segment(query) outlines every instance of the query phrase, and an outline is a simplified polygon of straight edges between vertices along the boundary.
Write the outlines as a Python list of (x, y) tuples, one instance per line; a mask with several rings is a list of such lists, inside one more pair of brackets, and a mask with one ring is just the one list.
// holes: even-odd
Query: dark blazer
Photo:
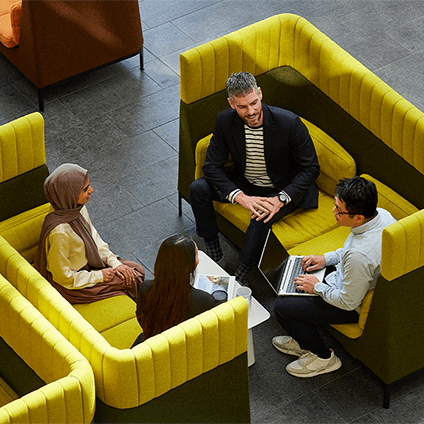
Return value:
[[(262, 103), (263, 112), (264, 145), (265, 159), (269, 177), (278, 191), (284, 190), (291, 198), (296, 206), (304, 208), (318, 208), (318, 192), (315, 181), (319, 174), (319, 165), (314, 145), (306, 127), (297, 115), (289, 111)], [(244, 122), (233, 109), (226, 109), (218, 114), (216, 124), (206, 156), (203, 168), (204, 176), (217, 193), (222, 202), (227, 195), (238, 188), (236, 184), (237, 179), (243, 178), (246, 166), (246, 155), (244, 129)], [(230, 156), (234, 163), (230, 169), (224, 167)]]

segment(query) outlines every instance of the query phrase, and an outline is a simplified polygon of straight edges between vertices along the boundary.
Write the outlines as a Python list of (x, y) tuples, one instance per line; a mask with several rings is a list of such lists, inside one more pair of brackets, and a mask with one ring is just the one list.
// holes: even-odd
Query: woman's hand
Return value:
[(116, 274), (114, 269), (112, 268), (104, 268), (102, 269), (101, 269), (103, 276), (103, 282), (108, 282), (112, 281)]
[(134, 270), (130, 267), (126, 265), (122, 264), (115, 268), (115, 272), (118, 277), (124, 280), (125, 280), (126, 285), (131, 285), (131, 284), (134, 280), (136, 276)]

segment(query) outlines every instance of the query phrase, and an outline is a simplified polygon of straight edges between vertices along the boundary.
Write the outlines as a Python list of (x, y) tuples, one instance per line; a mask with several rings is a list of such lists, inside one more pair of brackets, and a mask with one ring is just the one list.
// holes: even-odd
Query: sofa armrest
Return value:
[(424, 210), (421, 210), (411, 215), (406, 217), (387, 227), (383, 231), (382, 243), (381, 274), (385, 279), (391, 281), (404, 275), (412, 272), (424, 266), (424, 250), (422, 247), (422, 242), (424, 231)]
[[(44, 120), (42, 115), (37, 112), (22, 117), (0, 127), (0, 198), (9, 200), (0, 203), (0, 221), (4, 220), (47, 202), (44, 194), (43, 185), (45, 179), (49, 173), (46, 165), (44, 139)], [(16, 197), (16, 193), (21, 194)]]
[(1, 423), (16, 422), (73, 422), (90, 423), (94, 415), (95, 401), (95, 389), (93, 372), (88, 362), (10, 283), (0, 275), (0, 314), (2, 321), (0, 328), (0, 336), (37, 374), (47, 384), (40, 388), (25, 395), (0, 408), (0, 419)]
[(177, 326), (147, 340), (132, 349), (136, 359), (137, 365), (138, 384), (140, 388), (140, 405), (216, 367), (229, 361), (247, 351), (247, 304), (239, 298), (231, 300), (182, 323)]

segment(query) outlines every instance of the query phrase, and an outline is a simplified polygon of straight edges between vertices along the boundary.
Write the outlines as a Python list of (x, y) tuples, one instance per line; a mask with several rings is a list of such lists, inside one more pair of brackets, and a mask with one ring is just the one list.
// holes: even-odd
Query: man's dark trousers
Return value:
[[(197, 234), (207, 240), (211, 240), (218, 236), (218, 229), (215, 210), (213, 206), (213, 201), (219, 201), (218, 195), (204, 177), (195, 180), (190, 186), (189, 195), (190, 203), (195, 217), (196, 223)], [(253, 267), (257, 266), (269, 230), (274, 222), (278, 221), (296, 209), (292, 201), (280, 209), (280, 210), (268, 223), (264, 223), (263, 220), (257, 221), (252, 219), (246, 232), (241, 250), (239, 256), (242, 263), (248, 266)], [(256, 186), (250, 183), (245, 179), (237, 180), (237, 185), (245, 195), (263, 197), (273, 197), (279, 194), (275, 188)]]
[(330, 304), (318, 296), (279, 296), (275, 299), (273, 308), (275, 317), (279, 323), (293, 339), (297, 341), (302, 350), (309, 350), (322, 358), (322, 353), (329, 352), (318, 331), (317, 325), (336, 324), (357, 323), (359, 319), (359, 313), (355, 310), (344, 310)]

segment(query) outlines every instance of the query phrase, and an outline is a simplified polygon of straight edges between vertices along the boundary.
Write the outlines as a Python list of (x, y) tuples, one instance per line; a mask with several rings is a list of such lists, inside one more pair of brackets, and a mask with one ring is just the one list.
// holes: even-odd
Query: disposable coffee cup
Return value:
[(251, 303), (252, 293), (251, 288), (242, 286), (243, 287), (239, 287), (236, 291), (236, 295), (239, 296), (243, 297), (247, 300), (249, 309), (251, 307)]

